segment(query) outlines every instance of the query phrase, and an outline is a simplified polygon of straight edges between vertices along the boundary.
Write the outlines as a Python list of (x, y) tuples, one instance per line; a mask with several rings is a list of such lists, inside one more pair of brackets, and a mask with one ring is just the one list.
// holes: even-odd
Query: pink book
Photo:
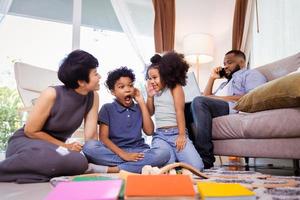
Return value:
[(62, 182), (57, 185), (48, 195), (45, 200), (113, 200), (117, 199), (122, 185), (122, 180), (106, 180), (104, 181), (92, 181), (70, 182)]

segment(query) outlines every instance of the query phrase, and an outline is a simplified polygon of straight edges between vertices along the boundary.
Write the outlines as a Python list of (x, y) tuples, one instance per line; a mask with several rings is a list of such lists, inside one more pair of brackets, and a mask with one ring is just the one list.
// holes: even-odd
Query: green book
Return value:
[(79, 177), (75, 177), (71, 180), (74, 181), (78, 182), (81, 181), (96, 181), (111, 180), (115, 180), (115, 178), (100, 176), (77, 176)]

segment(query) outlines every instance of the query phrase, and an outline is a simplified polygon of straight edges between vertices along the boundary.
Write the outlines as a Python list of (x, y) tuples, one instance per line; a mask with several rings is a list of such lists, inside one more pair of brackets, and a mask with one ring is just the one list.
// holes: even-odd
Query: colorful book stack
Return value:
[(255, 200), (256, 198), (255, 193), (251, 191), (245, 187), (240, 184), (234, 183), (225, 183), (205, 182), (198, 182), (197, 184), (198, 190), (202, 200)]
[(125, 199), (140, 199), (138, 200), (147, 199), (195, 199), (195, 193), (192, 181), (190, 177), (186, 175), (130, 175), (127, 179), (125, 190)]
[(122, 185), (122, 180), (102, 180), (92, 181), (80, 180), (82, 181), (76, 180), (78, 181), (64, 182), (58, 183), (56, 187), (50, 192), (46, 198), (46, 200), (105, 200), (113, 200), (118, 199), (119, 195)]

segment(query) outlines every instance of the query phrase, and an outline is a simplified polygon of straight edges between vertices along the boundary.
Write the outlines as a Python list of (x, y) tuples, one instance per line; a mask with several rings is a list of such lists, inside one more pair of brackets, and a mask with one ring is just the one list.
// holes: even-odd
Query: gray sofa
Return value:
[[(297, 174), (299, 171), (300, 146), (300, 107), (295, 108), (276, 109), (252, 113), (242, 113), (213, 118), (212, 133), (214, 148), (214, 154), (224, 156), (234, 156), (250, 158), (276, 158), (293, 159)], [(297, 70), (300, 66), (300, 53), (275, 62), (256, 68), (267, 77), (268, 81), (275, 79)]]

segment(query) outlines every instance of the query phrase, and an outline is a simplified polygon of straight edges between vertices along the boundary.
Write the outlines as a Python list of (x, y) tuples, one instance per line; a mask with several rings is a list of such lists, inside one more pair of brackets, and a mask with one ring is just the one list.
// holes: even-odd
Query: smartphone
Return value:
[(224, 77), (226, 74), (225, 69), (223, 67), (219, 72), (219, 74), (220, 78)]

